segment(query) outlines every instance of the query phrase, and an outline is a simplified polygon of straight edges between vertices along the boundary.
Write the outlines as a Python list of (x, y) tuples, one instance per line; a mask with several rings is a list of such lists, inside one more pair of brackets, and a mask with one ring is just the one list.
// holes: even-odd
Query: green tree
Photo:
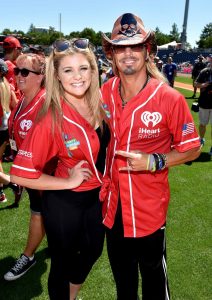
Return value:
[(81, 32), (79, 37), (86, 38), (88, 38), (91, 43), (95, 44), (96, 36), (96, 34), (94, 30), (90, 28), (86, 28), (82, 31)]
[(10, 29), (6, 28), (2, 31), (3, 36), (4, 35), (8, 35), (12, 34), (12, 31)]
[(167, 34), (162, 33), (158, 27), (156, 27), (155, 31), (156, 41), (158, 46), (166, 44), (170, 42), (171, 42), (171, 37)]
[(98, 31), (96, 34), (94, 44), (97, 45), (101, 45), (101, 39), (102, 41), (101, 35), (101, 31)]
[(200, 40), (195, 43), (197, 44), (199, 48), (212, 48), (212, 23), (207, 24), (205, 27), (204, 27), (200, 36)]
[(172, 26), (172, 30), (170, 32), (170, 37), (172, 41), (180, 42), (180, 34), (176, 23), (175, 22)]
[(78, 31), (74, 31), (72, 32), (67, 36), (65, 37), (70, 39), (75, 38), (79, 38), (80, 36), (80, 32)]
[(31, 24), (27, 33), (29, 34), (30, 33), (34, 32), (35, 28), (36, 27), (32, 24)]

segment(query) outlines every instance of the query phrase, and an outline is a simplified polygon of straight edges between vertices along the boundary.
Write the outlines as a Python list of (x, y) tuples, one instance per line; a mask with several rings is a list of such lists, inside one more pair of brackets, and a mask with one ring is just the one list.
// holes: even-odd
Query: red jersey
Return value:
[(19, 149), (23, 141), (32, 127), (35, 120), (38, 112), (41, 108), (45, 99), (45, 93), (46, 95), (45, 89), (42, 88), (27, 106), (21, 112), (20, 110), (24, 100), (24, 96), (23, 95), (21, 99), (17, 105), (12, 111), (9, 120), (9, 132), (10, 138), (15, 140), (17, 148)]
[(113, 133), (108, 150), (107, 165), (107, 171), (101, 191), (100, 197), (104, 204), (103, 215), (104, 213), (104, 224), (110, 228), (113, 226), (118, 200), (118, 192), (120, 191), (124, 231), (125, 237), (140, 237), (148, 235), (154, 232), (165, 223), (170, 195), (168, 179), (168, 168), (152, 173), (150, 171), (130, 172), (118, 172), (119, 167), (127, 166), (126, 159), (115, 156), (115, 150), (121, 150), (128, 151), (139, 150), (145, 153), (169, 153), (173, 147), (179, 152), (184, 152), (200, 146), (199, 139), (190, 110), (183, 96), (178, 92), (167, 85), (155, 79), (151, 78), (146, 87), (137, 95), (130, 100), (123, 109), (119, 91), (120, 78), (115, 77), (102, 86), (103, 101), (105, 102), (105, 110), (111, 113), (110, 123)]
[(15, 62), (13, 61), (12, 63), (10, 60), (6, 60), (5, 63), (6, 63), (8, 67), (8, 71), (6, 75), (5, 76), (7, 79), (9, 83), (13, 88), (16, 96), (19, 101), (20, 99), (22, 94), (20, 90), (18, 89), (16, 81), (16, 78), (14, 74), (14, 69), (16, 66)]
[(11, 174), (28, 178), (39, 178), (44, 171), (44, 166), (53, 159), (58, 158), (58, 163), (55, 172), (55, 176), (65, 178), (69, 177), (68, 169), (73, 167), (82, 160), (86, 160), (92, 172), (93, 176), (88, 181), (84, 181), (81, 185), (73, 190), (78, 191), (84, 191), (96, 188), (100, 186), (102, 182), (101, 179), (102, 175), (96, 168), (95, 163), (97, 159), (100, 146), (98, 135), (92, 126), (77, 112), (70, 107), (67, 103), (63, 102), (62, 105), (62, 109), (64, 113), (61, 126), (52, 125), (52, 116), (50, 110), (48, 113), (40, 122), (35, 124), (31, 133), (23, 143), (20, 148), (11, 169)]

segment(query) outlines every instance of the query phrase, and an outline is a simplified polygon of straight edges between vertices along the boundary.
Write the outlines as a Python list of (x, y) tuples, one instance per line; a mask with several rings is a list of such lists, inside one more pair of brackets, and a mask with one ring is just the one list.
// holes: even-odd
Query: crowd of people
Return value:
[[(168, 174), (169, 168), (194, 160), (199, 156), (207, 124), (212, 122), (212, 110), (210, 105), (212, 80), (212, 54), (208, 66), (201, 71), (195, 79), (195, 87), (200, 88), (200, 126), (198, 135), (191, 112), (183, 95), (174, 89), (174, 79), (176, 75), (176, 66), (169, 57), (167, 64), (163, 67), (157, 56), (157, 46), (154, 31), (146, 29), (141, 18), (131, 13), (124, 13), (114, 23), (110, 39), (106, 34), (102, 33), (102, 49), (108, 61), (107, 72), (88, 38), (57, 39), (52, 46), (52, 51), (47, 58), (39, 46), (32, 46), (28, 53), (21, 53), (21, 45), (15, 37), (7, 37), (3, 44), (5, 52), (4, 60), (0, 60), (0, 80), (8, 94), (1, 92), (0, 159), (9, 141), (13, 160), (9, 175), (5, 174), (0, 164), (0, 197), (3, 192), (3, 185), (11, 186), (16, 193), (15, 202), (17, 208), (23, 187), (28, 191), (31, 212), (28, 237), (25, 248), (14, 264), (4, 276), (5, 280), (12, 281), (21, 277), (36, 263), (35, 252), (46, 234), (51, 264), (48, 279), (48, 291), (50, 300), (75, 300), (90, 271), (102, 253), (105, 236), (107, 245), (108, 256), (119, 300), (138, 300), (139, 272), (142, 278), (142, 299), (170, 299), (170, 295), (166, 265), (166, 221), (170, 197)], [(0, 202), (5, 202), (5, 196), (1, 197)]]

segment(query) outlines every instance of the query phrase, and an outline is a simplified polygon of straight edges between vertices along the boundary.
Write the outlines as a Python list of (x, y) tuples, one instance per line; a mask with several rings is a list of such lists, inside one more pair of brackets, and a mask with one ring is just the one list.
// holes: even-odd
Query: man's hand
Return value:
[(143, 153), (137, 150), (129, 152), (120, 150), (118, 150), (117, 152), (116, 150), (116, 155), (119, 155), (126, 158), (127, 160), (127, 166), (125, 167), (119, 168), (119, 171), (143, 171), (148, 169), (148, 160), (149, 154)]

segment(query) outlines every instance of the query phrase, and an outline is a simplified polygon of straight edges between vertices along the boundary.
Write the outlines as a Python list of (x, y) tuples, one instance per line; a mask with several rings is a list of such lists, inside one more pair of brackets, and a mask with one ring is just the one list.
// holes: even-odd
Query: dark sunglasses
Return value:
[(113, 44), (112, 51), (113, 49), (114, 53), (119, 54), (124, 52), (126, 48), (129, 48), (127, 47), (131, 48), (132, 51), (136, 52), (140, 52), (147, 46), (144, 44), (138, 44), (134, 45), (118, 45), (114, 46)]
[(66, 50), (71, 46), (81, 50), (84, 50), (88, 48), (90, 44), (88, 39), (84, 38), (80, 38), (78, 39), (73, 41), (65, 40), (56, 40), (53, 45), (54, 49), (58, 52), (62, 52)]
[(14, 70), (15, 77), (16, 76), (20, 75), (18, 74), (21, 73), (21, 76), (26, 77), (28, 76), (30, 72), (35, 74), (39, 75), (42, 73), (34, 71), (26, 69), (27, 68), (20, 69), (17, 67), (15, 67)]

